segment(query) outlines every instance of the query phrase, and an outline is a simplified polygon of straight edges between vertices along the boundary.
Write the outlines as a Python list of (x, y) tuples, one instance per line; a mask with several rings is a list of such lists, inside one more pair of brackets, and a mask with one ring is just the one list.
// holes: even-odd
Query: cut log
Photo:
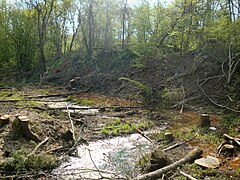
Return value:
[(202, 150), (198, 148), (195, 148), (187, 155), (178, 161), (175, 162), (169, 165), (155, 171), (145, 174), (139, 176), (133, 179), (136, 180), (154, 180), (159, 178), (164, 174), (170, 171), (175, 169), (180, 166), (186, 163), (191, 162), (200, 157), (202, 153)]
[(210, 118), (209, 114), (201, 114), (200, 117), (200, 128), (209, 128), (211, 125)]
[(36, 142), (40, 142), (41, 141), (39, 137), (34, 133), (30, 130), (29, 125), (29, 118), (25, 116), (16, 116), (16, 117), (13, 122), (12, 127), (14, 137), (18, 137), (16, 138), (22, 137), (28, 140), (32, 140)]
[(10, 116), (8, 115), (2, 115), (4, 116), (0, 116), (0, 128), (5, 126), (5, 125), (9, 123), (10, 119)]

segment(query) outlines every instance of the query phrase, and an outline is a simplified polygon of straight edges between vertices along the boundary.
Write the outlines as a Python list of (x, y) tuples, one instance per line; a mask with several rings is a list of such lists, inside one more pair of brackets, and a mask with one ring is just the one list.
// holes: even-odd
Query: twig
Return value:
[(37, 145), (33, 151), (29, 154), (26, 156), (28, 157), (34, 154), (38, 149), (39, 148), (50, 139), (47, 137), (46, 136), (45, 140), (44, 140)]
[(191, 180), (197, 180), (197, 179), (189, 175), (182, 171), (180, 171), (180, 175), (181, 174)]
[(90, 149), (87, 149), (89, 153), (90, 158), (94, 166), (98, 172), (101, 177), (102, 179), (103, 177), (103, 176), (100, 171), (98, 167), (96, 165), (92, 158), (91, 154)]

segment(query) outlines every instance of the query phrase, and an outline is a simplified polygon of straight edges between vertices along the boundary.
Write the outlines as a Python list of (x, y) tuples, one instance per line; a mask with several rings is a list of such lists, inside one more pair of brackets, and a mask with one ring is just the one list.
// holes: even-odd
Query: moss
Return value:
[(84, 99), (79, 102), (83, 105), (93, 105), (94, 103), (94, 101), (92, 100), (86, 99)]
[(37, 91), (40, 92), (47, 95), (50, 93), (48, 91), (44, 89), (41, 89)]
[(76, 97), (69, 95), (68, 97), (67, 95), (66, 101), (76, 102), (80, 102), (79, 101)]

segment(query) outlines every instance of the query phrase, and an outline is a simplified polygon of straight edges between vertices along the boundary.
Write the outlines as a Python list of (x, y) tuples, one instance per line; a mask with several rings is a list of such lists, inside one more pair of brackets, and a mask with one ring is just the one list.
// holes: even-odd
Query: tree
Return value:
[(46, 70), (46, 65), (45, 48), (45, 44), (47, 29), (49, 24), (49, 20), (55, 4), (55, 0), (30, 0), (29, 2), (25, 2), (29, 5), (35, 9), (37, 13), (37, 22), (38, 28), (37, 26), (38, 34), (38, 39), (39, 45), (38, 43), (39, 51), (39, 61), (38, 66), (39, 74), (42, 75)]

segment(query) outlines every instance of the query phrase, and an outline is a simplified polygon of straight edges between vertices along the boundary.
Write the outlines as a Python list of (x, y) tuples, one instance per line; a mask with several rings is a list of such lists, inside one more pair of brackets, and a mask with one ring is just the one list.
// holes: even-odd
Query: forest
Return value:
[[(240, 179), (240, 21), (240, 0), (0, 0), (0, 179), (147, 179)], [(108, 148), (97, 143), (104, 142), (110, 144)], [(111, 140), (118, 141), (118, 145), (112, 144)]]

